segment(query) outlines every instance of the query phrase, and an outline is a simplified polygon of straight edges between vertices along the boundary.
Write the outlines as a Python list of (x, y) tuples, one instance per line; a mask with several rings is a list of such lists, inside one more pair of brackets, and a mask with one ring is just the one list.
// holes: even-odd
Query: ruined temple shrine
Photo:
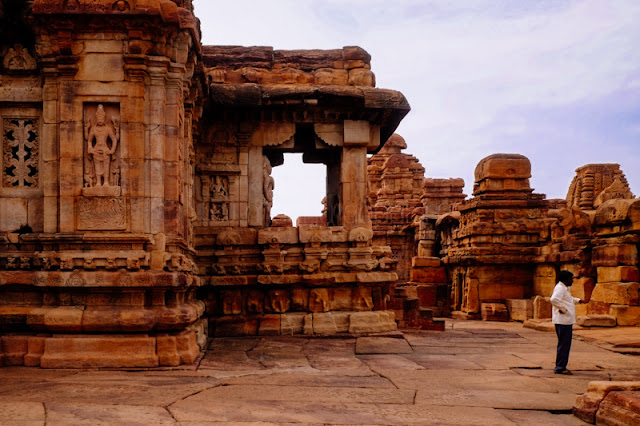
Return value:
[[(199, 23), (190, 0), (33, 0), (0, 7), (0, 125), (2, 145), (0, 199), (0, 365), (21, 365), (48, 368), (173, 366), (193, 363), (213, 336), (362, 334), (392, 331), (399, 327), (442, 330), (444, 316), (490, 320), (545, 321), (550, 315), (548, 298), (561, 268), (576, 274), (575, 289), (587, 303), (579, 312), (585, 324), (598, 320), (614, 325), (640, 325), (638, 250), (640, 242), (640, 206), (618, 164), (590, 164), (579, 168), (564, 200), (550, 200), (529, 186), (534, 167), (524, 155), (496, 153), (478, 161), (472, 196), (463, 195), (463, 179), (430, 177), (415, 156), (402, 152), (413, 143), (393, 133), (411, 108), (401, 92), (376, 87), (369, 53), (354, 45), (332, 50), (275, 50), (270, 47), (202, 46)], [(288, 153), (301, 153), (304, 162), (327, 166), (323, 216), (297, 220), (272, 212), (274, 181), (272, 173)]]

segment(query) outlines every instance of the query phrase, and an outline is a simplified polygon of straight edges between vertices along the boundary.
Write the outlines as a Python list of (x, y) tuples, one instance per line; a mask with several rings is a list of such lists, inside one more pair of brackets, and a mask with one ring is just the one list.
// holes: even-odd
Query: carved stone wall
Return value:
[(12, 334), (24, 351), (1, 344), (0, 363), (48, 367), (148, 367), (192, 362), (206, 341), (206, 323), (201, 320), (205, 303), (196, 299), (196, 287), (201, 283), (195, 266), (191, 222), (195, 217), (193, 195), (193, 131), (202, 108), (204, 74), (196, 69), (201, 48), (191, 3), (162, 0), (140, 2), (34, 0), (19, 7), (0, 9), (0, 121), (2, 140), (2, 183), (0, 190), (0, 334)]

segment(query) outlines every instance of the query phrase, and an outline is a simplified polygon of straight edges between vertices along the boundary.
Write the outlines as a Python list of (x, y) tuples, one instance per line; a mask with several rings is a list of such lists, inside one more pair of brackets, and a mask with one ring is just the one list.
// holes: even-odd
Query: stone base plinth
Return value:
[(167, 366), (174, 366), (194, 363), (203, 348), (198, 343), (198, 327), (193, 327), (180, 333), (151, 335), (146, 334), (132, 335), (110, 335), (105, 334), (89, 335), (15, 335), (2, 337), (2, 353), (0, 359), (4, 359), (4, 365), (20, 365), (47, 368), (137, 368)]
[(358, 334), (383, 332), (397, 330), (394, 313), (390, 311), (365, 311), (361, 312), (347, 311), (330, 311), (313, 313), (297, 312), (289, 312), (281, 314), (231, 315), (210, 319), (210, 329), (214, 337), (258, 335), (292, 335), (296, 334), (317, 335), (332, 335), (342, 333)]

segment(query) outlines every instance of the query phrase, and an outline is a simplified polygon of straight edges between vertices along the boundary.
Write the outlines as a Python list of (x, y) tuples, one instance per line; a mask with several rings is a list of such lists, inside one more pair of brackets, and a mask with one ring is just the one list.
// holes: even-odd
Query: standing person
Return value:
[(572, 339), (572, 326), (576, 322), (575, 303), (584, 303), (578, 298), (572, 297), (569, 289), (573, 282), (573, 274), (568, 271), (564, 270), (559, 273), (559, 281), (556, 285), (550, 300), (553, 307), (552, 314), (552, 321), (555, 326), (556, 333), (558, 338), (556, 362), (554, 373), (569, 375), (574, 374), (567, 368)]

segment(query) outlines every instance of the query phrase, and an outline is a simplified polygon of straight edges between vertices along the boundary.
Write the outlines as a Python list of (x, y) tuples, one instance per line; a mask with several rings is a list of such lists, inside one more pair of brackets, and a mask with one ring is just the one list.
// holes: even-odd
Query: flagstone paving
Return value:
[(520, 323), (495, 323), (448, 320), (446, 331), (407, 331), (373, 336), (329, 338), (294, 336), (213, 339), (206, 354), (193, 365), (174, 369), (122, 370), (46, 370), (18, 367), (0, 368), (0, 425), (23, 425), (198, 424), (338, 424), (361, 425), (386, 424), (489, 425), (579, 425), (583, 423), (569, 413), (577, 395), (585, 392), (589, 382), (595, 380), (640, 380), (640, 356), (617, 353), (612, 343), (640, 338), (640, 329), (582, 330), (574, 341), (569, 366), (574, 372), (573, 376), (554, 375), (553, 368), (556, 341), (554, 334), (522, 327)]

